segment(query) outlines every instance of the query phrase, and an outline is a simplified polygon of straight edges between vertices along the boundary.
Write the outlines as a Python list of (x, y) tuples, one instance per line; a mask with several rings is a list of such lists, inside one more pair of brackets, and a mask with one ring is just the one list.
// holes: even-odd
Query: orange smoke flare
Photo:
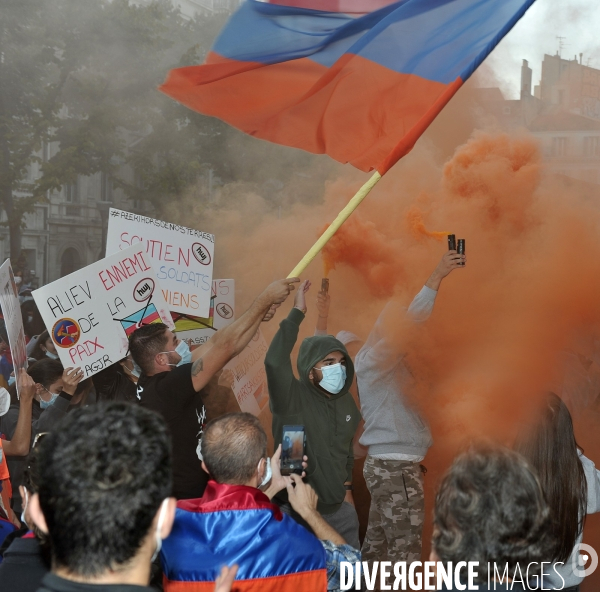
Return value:
[(326, 255), (324, 251), (321, 252), (322, 257), (323, 269), (323, 276), (324, 278), (328, 278), (330, 270), (335, 268), (335, 263), (329, 259)]
[(442, 241), (448, 235), (453, 233), (445, 231), (428, 231), (425, 226), (422, 213), (415, 205), (408, 210), (406, 215), (408, 224), (414, 235), (418, 239), (425, 237), (429, 237), (434, 238), (439, 241)]

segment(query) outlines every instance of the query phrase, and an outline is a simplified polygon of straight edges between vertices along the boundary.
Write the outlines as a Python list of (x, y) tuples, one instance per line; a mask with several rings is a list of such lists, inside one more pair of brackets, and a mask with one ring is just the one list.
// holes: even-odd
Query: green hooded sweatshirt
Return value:
[[(360, 418), (360, 413), (349, 390), (354, 376), (354, 366), (343, 344), (332, 336), (317, 336), (306, 338), (301, 344), (297, 364), (299, 381), (294, 375), (290, 356), (297, 340), (300, 325), (305, 315), (297, 308), (292, 308), (287, 318), (282, 321), (266, 355), (265, 362), (271, 409), (273, 415), (272, 428), (276, 448), (281, 443), (283, 425), (305, 425), (306, 451), (308, 463), (306, 482), (314, 488), (319, 497), (318, 510), (322, 515), (336, 512), (342, 505), (346, 492), (344, 483), (352, 480), (353, 457), (353, 440)], [(314, 365), (334, 351), (342, 351), (346, 358), (346, 381), (340, 393), (329, 396), (313, 384), (308, 375)], [(282, 501), (288, 500), (286, 490), (276, 496)]]

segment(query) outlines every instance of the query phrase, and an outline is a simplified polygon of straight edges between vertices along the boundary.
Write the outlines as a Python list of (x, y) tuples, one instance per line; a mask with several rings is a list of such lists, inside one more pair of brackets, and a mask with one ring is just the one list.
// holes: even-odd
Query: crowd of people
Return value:
[[(225, 591), (329, 591), (343, 589), (343, 564), (361, 565), (364, 580), (352, 589), (386, 590), (383, 565), (404, 563), (421, 585), (428, 572), (421, 570), (423, 524), (425, 520), (424, 461), (433, 440), (427, 423), (410, 399), (411, 371), (396, 334), (409, 323), (414, 327), (430, 318), (444, 277), (465, 265), (465, 256), (448, 250), (406, 310), (394, 299), (387, 304), (364, 342), (350, 327), (334, 336), (328, 334), (329, 295), (322, 291), (317, 295), (318, 321), (314, 335), (301, 341), (294, 372), (292, 357), (307, 310), (311, 283), (294, 278), (272, 282), (236, 320), (194, 351), (162, 322), (140, 326), (131, 336), (128, 356), (85, 381), (80, 368), (63, 368), (49, 332), (33, 321), (38, 313), (30, 301), (23, 313), (38, 333), (28, 335), (29, 368), (14, 374), (6, 332), (0, 321), (0, 390), (9, 394), (11, 403), (0, 410), (0, 592), (133, 592), (162, 589), (168, 592)], [(586, 515), (600, 510), (600, 474), (577, 444), (569, 408), (556, 394), (547, 395), (534, 424), (526, 426), (511, 448), (475, 444), (458, 456), (440, 481), (435, 503), (430, 562), (453, 562), (461, 582), (468, 581), (468, 562), (479, 562), (480, 570), (474, 577), (480, 590), (556, 589), (577, 591), (585, 575), (579, 552)], [(262, 322), (269, 321), (294, 290), (296, 295), (289, 314), (282, 320), (265, 357), (274, 447), (269, 455), (269, 436), (256, 416), (242, 412), (207, 414), (206, 400), (223, 396), (219, 379), (224, 366), (247, 346)], [(363, 477), (371, 498), (365, 537), (361, 540), (353, 492), (358, 477), (353, 469), (356, 451), (365, 450)], [(285, 426), (301, 426), (305, 435), (304, 456), (296, 474), (281, 470), (282, 444), (287, 457), (291, 444), (284, 437)], [(456, 580), (438, 574), (439, 590), (455, 590)]]

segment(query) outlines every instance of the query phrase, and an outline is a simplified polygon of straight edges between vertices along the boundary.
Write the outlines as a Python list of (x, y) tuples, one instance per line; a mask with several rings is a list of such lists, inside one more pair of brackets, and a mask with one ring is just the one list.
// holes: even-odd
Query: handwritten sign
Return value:
[(223, 368), (232, 372), (233, 376), (232, 389), (240, 406), (241, 411), (258, 415), (268, 402), (268, 394), (264, 361), (268, 346), (264, 337), (259, 329), (246, 348)]
[[(19, 370), (28, 366), (26, 348), (26, 344), (17, 287), (15, 282), (10, 260), (6, 260), (0, 267), (0, 303), (8, 336), (10, 349), (13, 362), (15, 378), (18, 376)], [(17, 391), (17, 396), (20, 397), (19, 390), (19, 380), (16, 381)]]
[(81, 367), (86, 379), (126, 356), (129, 347), (128, 338), (139, 327), (146, 324), (162, 322), (173, 328), (173, 323), (149, 258), (141, 245), (134, 245), (129, 248), (110, 256), (34, 291), (33, 296), (56, 348), (64, 367)]
[(235, 283), (231, 278), (224, 280), (213, 280), (210, 310), (209, 316), (204, 318), (172, 312), (172, 316), (178, 337), (187, 342), (191, 350), (209, 340), (216, 331), (232, 323), (235, 319), (234, 307), (235, 303)]
[(140, 246), (151, 261), (161, 288), (163, 297), (171, 311), (205, 318), (209, 317), (214, 256), (214, 235), (171, 223), (112, 208), (109, 213), (106, 254), (114, 254), (136, 244)]

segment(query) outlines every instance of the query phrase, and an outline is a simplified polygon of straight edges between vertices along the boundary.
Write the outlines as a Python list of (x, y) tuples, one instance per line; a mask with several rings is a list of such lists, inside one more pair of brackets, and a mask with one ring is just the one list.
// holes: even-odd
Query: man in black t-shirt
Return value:
[(299, 279), (292, 278), (273, 282), (263, 291), (243, 315), (226, 328), (220, 330), (206, 343), (191, 352), (187, 344), (165, 325), (160, 323), (143, 326), (134, 332), (130, 341), (130, 350), (134, 360), (142, 370), (137, 387), (137, 395), (142, 406), (160, 413), (165, 419), (171, 431), (173, 442), (173, 460), (174, 496), (181, 499), (202, 497), (208, 477), (201, 468), (201, 435), (206, 412), (199, 393), (225, 364), (245, 348), (257, 331), (261, 321), (270, 319), (279, 305), (285, 300)]

